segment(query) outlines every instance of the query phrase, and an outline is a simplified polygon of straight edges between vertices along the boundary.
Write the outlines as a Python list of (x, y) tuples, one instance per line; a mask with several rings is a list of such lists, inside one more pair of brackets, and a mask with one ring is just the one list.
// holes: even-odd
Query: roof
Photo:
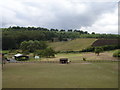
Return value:
[(19, 53), (13, 56), (17, 57), (22, 56), (23, 56), (23, 54), (19, 54)]

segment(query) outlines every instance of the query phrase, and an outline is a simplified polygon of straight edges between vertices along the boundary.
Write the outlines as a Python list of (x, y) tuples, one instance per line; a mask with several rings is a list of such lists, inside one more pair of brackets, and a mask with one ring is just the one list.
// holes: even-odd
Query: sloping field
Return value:
[(78, 39), (77, 39), (69, 41), (57, 42), (49, 43), (50, 48), (51, 47), (56, 51), (76, 51), (81, 50), (90, 46), (91, 45), (93, 45), (91, 44), (97, 40), (98, 39), (92, 38), (80, 38)]
[(100, 40), (96, 40), (93, 44), (92, 46), (98, 46), (111, 45), (118, 45), (118, 43), (120, 40), (120, 39), (98, 39)]

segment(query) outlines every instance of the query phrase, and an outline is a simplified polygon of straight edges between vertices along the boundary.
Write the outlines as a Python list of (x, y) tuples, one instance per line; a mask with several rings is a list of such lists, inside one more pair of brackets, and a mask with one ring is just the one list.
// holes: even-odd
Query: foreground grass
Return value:
[(73, 63), (65, 65), (61, 64), (51, 64), (47, 63), (43, 64), (38, 63), (30, 64), (11, 64), (13, 63), (8, 64), (4, 67), (3, 74), (3, 88), (117, 88), (118, 86), (118, 64), (114, 62), (115, 63), (77, 63)]

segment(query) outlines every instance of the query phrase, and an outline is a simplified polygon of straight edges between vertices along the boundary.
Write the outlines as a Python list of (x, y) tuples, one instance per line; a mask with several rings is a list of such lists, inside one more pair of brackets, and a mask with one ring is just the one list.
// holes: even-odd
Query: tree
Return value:
[(96, 53), (99, 57), (99, 55), (103, 50), (104, 49), (100, 47), (96, 47), (95, 50), (95, 55)]
[(51, 48), (46, 48), (44, 51), (45, 58), (46, 57), (52, 57), (50, 56), (55, 57), (56, 52)]
[(116, 50), (113, 54), (113, 57), (120, 57), (120, 50)]
[(65, 32), (65, 30), (61, 29), (60, 32)]
[(90, 33), (93, 34), (95, 34), (95, 32)]
[(74, 30), (70, 29), (69, 28), (68, 32), (72, 32)]
[(2, 48), (3, 50), (14, 49), (16, 48), (16, 41), (13, 37), (9, 36), (5, 36), (5, 34), (2, 39)]
[(36, 40), (35, 41), (31, 40), (27, 41), (23, 41), (20, 46), (20, 50), (21, 48), (23, 52), (27, 50), (29, 52), (35, 52), (37, 50), (42, 50), (47, 48), (47, 46), (45, 42)]
[(56, 52), (51, 48), (47, 48), (43, 50), (36, 50), (34, 53), (34, 55), (38, 55), (42, 57), (55, 57)]

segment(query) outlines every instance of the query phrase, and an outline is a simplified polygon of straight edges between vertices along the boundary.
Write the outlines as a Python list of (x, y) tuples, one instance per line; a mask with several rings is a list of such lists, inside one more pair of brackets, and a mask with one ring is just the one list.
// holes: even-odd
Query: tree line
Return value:
[(4, 50), (17, 49), (21, 46), (20, 45), (23, 41), (27, 41), (31, 40), (36, 41), (34, 40), (43, 41), (49, 41), (54, 42), (54, 39), (57, 39), (57, 41), (67, 41), (67, 39), (83, 38), (120, 38), (120, 35), (110, 34), (97, 34), (94, 32), (91, 33), (91, 34), (86, 31), (80, 30), (71, 30), (73, 29), (66, 30), (60, 29), (62, 30), (54, 29), (50, 29), (39, 27), (23, 27), (15, 26), (17, 27), (13, 26), (15, 27), (3, 28), (2, 29), (2, 49)]

